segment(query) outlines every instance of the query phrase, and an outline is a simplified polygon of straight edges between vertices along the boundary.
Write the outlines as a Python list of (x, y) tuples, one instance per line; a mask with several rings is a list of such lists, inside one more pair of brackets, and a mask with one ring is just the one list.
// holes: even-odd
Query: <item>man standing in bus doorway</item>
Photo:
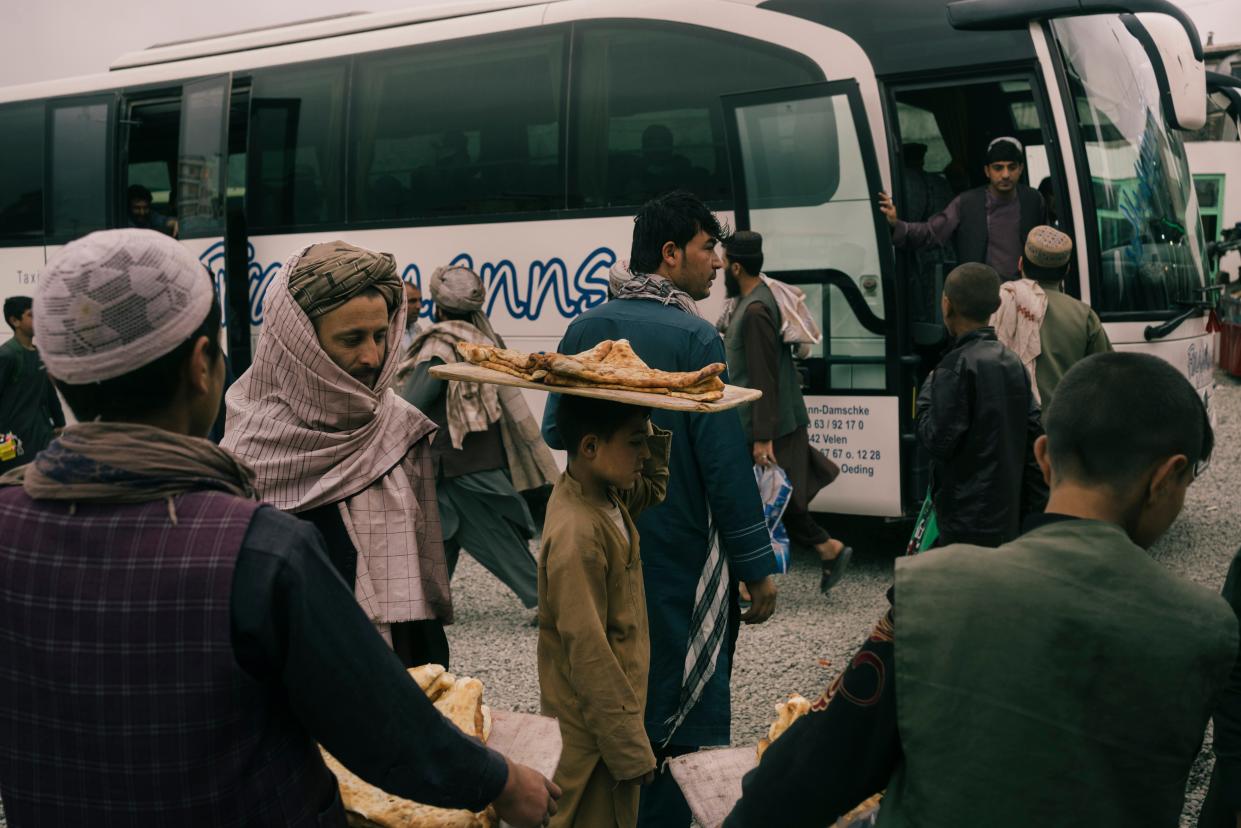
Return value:
[(4, 318), (13, 331), (13, 337), (0, 348), (0, 473), (30, 462), (66, 424), (59, 400), (34, 344), (33, 299), (25, 296), (13, 296), (5, 300), (3, 307)]
[(984, 171), (988, 184), (961, 193), (942, 211), (932, 216), (925, 222), (908, 222), (900, 220), (891, 198), (885, 193), (879, 193), (879, 206), (892, 229), (892, 239), (895, 246), (916, 248), (952, 244), (955, 248), (958, 263), (983, 263), (989, 265), (1005, 280), (1019, 279), (1018, 263), (1025, 238), (1034, 227), (1046, 223), (1045, 204), (1040, 192), (1020, 182), (1024, 169), (1024, 149), (1016, 137), (995, 138), (988, 146)]
[(1020, 267), (1023, 278), (1001, 285), (1001, 306), (991, 321), (999, 341), (1017, 354), (1029, 372), (1036, 400), (1045, 409), (1049, 406), (1056, 386), (1068, 370), (1079, 361), (1093, 354), (1112, 351), (1110, 342), (1098, 316), (1088, 305), (1063, 293), (1062, 284), (1066, 274), (1073, 247), (1071, 238), (1053, 227), (1042, 225), (1032, 230), (1026, 240)]
[(755, 231), (738, 231), (725, 241), (722, 258), (726, 296), (737, 301), (724, 321), (724, 339), (729, 374), (732, 383), (764, 392), (758, 401), (738, 408), (744, 432), (749, 436), (754, 465), (766, 467), (777, 464), (786, 474), (793, 489), (782, 518), (791, 542), (816, 550), (822, 565), (821, 590), (825, 595), (838, 582), (848, 564), (853, 551), (831, 535), (810, 516), (809, 503), (817, 493), (835, 479), (840, 469), (810, 444), (807, 430), (809, 419), (801, 391), (801, 383), (790, 348), (781, 338), (783, 318), (774, 294), (763, 280), (762, 236)]
[[(636, 522), (640, 532), (651, 644), (651, 657), (645, 723), (661, 771), (642, 794), (638, 825), (686, 828), (692, 819), (688, 805), (662, 760), (707, 746), (730, 743), (730, 680), (733, 652), (740, 623), (762, 623), (775, 612), (775, 563), (745, 435), (736, 416), (653, 410), (652, 423), (673, 433), (668, 494), (662, 506), (645, 511)], [(639, 356), (655, 369), (683, 372), (726, 360), (722, 340), (713, 326), (699, 315), (695, 301), (707, 298), (721, 261), (714, 250), (724, 231), (715, 215), (695, 196), (677, 191), (646, 202), (635, 217), (630, 262), (614, 264), (610, 277), (612, 300), (579, 316), (568, 329), (557, 350), (574, 354), (607, 339), (628, 339)], [(544, 413), (543, 432), (553, 449), (563, 445), (555, 426), (558, 399), (552, 395)], [(738, 582), (745, 582), (753, 603), (743, 615), (740, 611)]]
[(224, 363), (218, 343), (221, 311), (210, 281), (193, 255), (173, 240), (151, 231), (124, 229), (95, 232), (64, 247), (49, 263), (35, 298), (44, 358), (78, 421), (31, 463), (0, 479), (0, 562), (7, 597), (0, 604), (0, 794), (10, 825), (177, 825), (346, 826), (337, 783), (320, 756), (319, 743), (359, 776), (395, 795), (441, 806), (477, 811), (492, 803), (503, 819), (528, 828), (545, 823), (560, 792), (549, 780), (466, 737), (432, 706), (382, 641), (328, 560), (321, 535), (304, 522), (256, 501), (250, 469), (205, 439), (223, 393)]
[(451, 579), (462, 547), (514, 592), (527, 610), (537, 606), (537, 565), (528, 545), (536, 530), (529, 508), (519, 492), (542, 487), (558, 476), (558, 469), (520, 390), (510, 387), (438, 379), (429, 373), (433, 366), (459, 362), (457, 342), (505, 346), (502, 338), (494, 332), (484, 311), (486, 290), (478, 274), (463, 265), (438, 268), (429, 281), (436, 322), (416, 338), (397, 375), (395, 387), (403, 398), (432, 419), (437, 429), (431, 445), (448, 573)]
[(431, 450), (434, 423), (388, 388), (401, 360), (395, 347), (405, 323), (406, 302), (393, 257), (337, 241), (306, 246), (287, 261), (264, 295), (264, 322), (253, 363), (227, 393), (228, 418), (223, 446), (255, 467), (257, 491), (264, 500), (314, 523), (327, 542), (331, 560), (364, 609), (408, 667), (434, 662), (448, 666), (448, 643), (442, 627), (453, 615), (435, 494)]

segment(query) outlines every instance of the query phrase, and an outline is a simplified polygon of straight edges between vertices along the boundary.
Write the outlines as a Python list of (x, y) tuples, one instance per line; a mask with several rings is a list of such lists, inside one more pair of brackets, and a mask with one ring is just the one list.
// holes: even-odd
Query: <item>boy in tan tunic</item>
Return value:
[(538, 663), (542, 712), (559, 720), (564, 750), (554, 780), (565, 791), (551, 825), (630, 828), (636, 824), (641, 784), (651, 781), (656, 763), (643, 723), (649, 664), (649, 636), (638, 533), (633, 519), (642, 509), (661, 503), (667, 490), (670, 432), (652, 429), (646, 409), (566, 394), (561, 398), (556, 420), (569, 455), (568, 467), (555, 486), (548, 505), (538, 572), (539, 616)]

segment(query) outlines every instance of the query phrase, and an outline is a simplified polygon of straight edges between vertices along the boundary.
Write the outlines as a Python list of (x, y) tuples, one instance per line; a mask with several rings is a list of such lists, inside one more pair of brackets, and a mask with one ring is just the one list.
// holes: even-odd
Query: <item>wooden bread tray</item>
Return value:
[(712, 402), (705, 402), (690, 400), (658, 393), (585, 387), (555, 386), (526, 380), (479, 365), (461, 362), (433, 366), (430, 370), (431, 375), (441, 379), (496, 384), (552, 393), (584, 396), (640, 406), (688, 412), (715, 413), (728, 410), (759, 399), (763, 394), (760, 390), (725, 384), (722, 399)]

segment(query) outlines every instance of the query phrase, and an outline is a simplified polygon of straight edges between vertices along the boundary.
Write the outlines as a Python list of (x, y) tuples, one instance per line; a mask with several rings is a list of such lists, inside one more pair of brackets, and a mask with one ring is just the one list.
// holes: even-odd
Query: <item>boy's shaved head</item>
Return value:
[(985, 324), (1000, 306), (1000, 277), (992, 267), (979, 263), (967, 263), (954, 268), (945, 280), (944, 293), (956, 312), (970, 321)]

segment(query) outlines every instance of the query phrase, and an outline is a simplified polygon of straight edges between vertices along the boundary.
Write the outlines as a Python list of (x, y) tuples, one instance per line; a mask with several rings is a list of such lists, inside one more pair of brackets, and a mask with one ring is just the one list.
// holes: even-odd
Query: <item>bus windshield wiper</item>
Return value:
[(1218, 285), (1193, 289), (1190, 294), (1201, 294), (1202, 299), (1180, 299), (1174, 300), (1173, 305), (1184, 309), (1181, 313), (1159, 325), (1148, 325), (1144, 331), (1144, 337), (1146, 341), (1150, 341), (1168, 336), (1187, 320), (1201, 315), (1204, 311), (1208, 311), (1215, 307), (1218, 301), (1218, 292), (1222, 290), (1222, 286)]

